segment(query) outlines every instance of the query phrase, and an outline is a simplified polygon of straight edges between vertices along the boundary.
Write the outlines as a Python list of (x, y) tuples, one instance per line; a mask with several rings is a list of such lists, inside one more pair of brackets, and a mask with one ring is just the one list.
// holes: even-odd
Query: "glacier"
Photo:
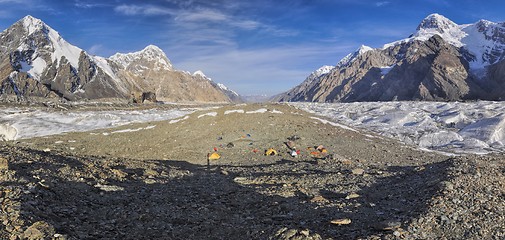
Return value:
[(343, 103), (288, 103), (295, 107), (328, 119), (334, 122), (357, 130), (374, 132), (384, 137), (396, 139), (406, 144), (426, 150), (444, 152), (450, 154), (485, 154), (505, 151), (505, 105), (501, 102), (478, 101), (476, 102), (367, 102)]

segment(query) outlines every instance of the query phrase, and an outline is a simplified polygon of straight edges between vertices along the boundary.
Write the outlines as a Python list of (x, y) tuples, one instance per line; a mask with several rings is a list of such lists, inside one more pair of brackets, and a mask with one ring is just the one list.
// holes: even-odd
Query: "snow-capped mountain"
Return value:
[(222, 92), (232, 100), (232, 102), (239, 103), (240, 103), (244, 102), (241, 96), (236, 92), (232, 90), (226, 86), (224, 84), (220, 83), (213, 82), (211, 78), (207, 77), (201, 70), (196, 70), (192, 75), (196, 77), (201, 77), (199, 78), (207, 79), (211, 84)]
[(443, 16), (438, 14), (431, 14), (421, 22), (414, 34), (410, 37), (399, 41), (384, 45), (383, 49), (400, 44), (415, 40), (422, 41), (426, 41), (435, 35), (439, 35), (445, 41), (454, 46), (464, 48), (470, 55), (467, 60), (469, 61), (472, 70), (478, 70), (502, 60), (505, 58), (505, 23), (496, 23), (485, 20), (481, 20), (476, 23), (459, 25), (455, 23)]
[(18, 98), (33, 97), (53, 97), (57, 96), (71, 100), (83, 98), (128, 97), (128, 86), (115, 76), (107, 60), (89, 55), (81, 49), (70, 44), (61, 37), (59, 33), (40, 20), (30, 16), (26, 16), (7, 29), (0, 33), (0, 43), (3, 47), (0, 51), (0, 74), (1, 83), (0, 92), (2, 96), (14, 95)]
[[(363, 54), (368, 51), (373, 50), (372, 48), (364, 45), (361, 45), (359, 49), (358, 49), (354, 52), (349, 54), (339, 61), (334, 68), (337, 67), (339, 68), (348, 66), (353, 62), (355, 61), (357, 57)], [(318, 71), (317, 69), (316, 71)]]
[(387, 44), (380, 48), (374, 49), (364, 46), (340, 60), (332, 71), (315, 80), (309, 76), (303, 83), (287, 92), (280, 95), (277, 99), (281, 101), (307, 101), (330, 102), (410, 100), (455, 100), (478, 99), (501, 100), (505, 91), (505, 37), (505, 23), (495, 23), (485, 20), (481, 20), (475, 23), (459, 25), (439, 14), (432, 14), (421, 21), (415, 32), (407, 38)]
[[(310, 89), (316, 87), (319, 83), (320, 79), (330, 73), (333, 69), (337, 68), (335, 66), (331, 66), (325, 65), (313, 72), (304, 80), (302, 84), (296, 87), (289, 92), (273, 96), (270, 100), (275, 102), (282, 101), (280, 102), (289, 101), (305, 101), (309, 100), (303, 97), (306, 97), (302, 95), (295, 96), (297, 95), (290, 95), (293, 93), (303, 92), (303, 89)], [(351, 53), (339, 63), (347, 64), (353, 61), (353, 57)]]
[[(161, 69), (173, 71), (173, 67), (170, 61), (165, 54), (159, 47), (153, 45), (149, 45), (140, 51), (126, 54), (120, 53), (115, 54), (108, 59), (116, 63), (124, 69), (126, 69), (132, 65), (139, 62), (153, 62), (158, 70)], [(141, 74), (145, 69), (139, 68), (141, 69), (130, 69), (134, 72)]]
[(210, 80), (200, 78), (182, 71), (175, 70), (170, 61), (162, 50), (156, 46), (150, 45), (138, 52), (124, 54), (118, 53), (108, 58), (93, 56), (64, 40), (59, 33), (40, 20), (31, 16), (26, 16), (7, 29), (0, 33), (0, 92), (1, 99), (33, 99), (37, 97), (59, 97), (69, 100), (107, 98), (126, 98), (146, 92), (155, 92), (158, 100), (177, 101), (227, 102), (231, 101), (220, 88), (214, 86)]

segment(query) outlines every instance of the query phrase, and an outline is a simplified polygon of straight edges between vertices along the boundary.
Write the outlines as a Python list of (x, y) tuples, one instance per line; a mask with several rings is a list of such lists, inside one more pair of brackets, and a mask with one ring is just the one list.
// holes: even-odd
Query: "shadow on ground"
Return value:
[[(392, 233), (380, 229), (376, 224), (387, 220), (398, 221), (404, 226), (424, 212), (429, 200), (439, 192), (440, 182), (446, 180), (445, 170), (452, 164), (451, 160), (418, 167), (387, 167), (370, 175), (360, 176), (353, 175), (345, 166), (337, 167), (330, 171), (325, 170), (325, 166), (306, 162), (281, 161), (271, 164), (251, 166), (199, 166), (180, 161), (142, 161), (127, 159), (110, 159), (99, 157), (70, 157), (20, 148), (10, 153), (0, 151), (4, 155), (9, 154), (9, 169), (15, 171), (14, 181), (1, 183), (2, 188), (9, 186), (22, 188), (20, 213), (25, 222), (22, 230), (39, 220), (49, 223), (57, 233), (65, 235), (70, 239), (266, 239), (279, 233), (280, 229), (311, 230), (309, 235), (318, 234), (323, 238), (346, 239), (364, 238)], [(290, 197), (282, 197), (287, 181), (293, 182), (287, 186), (299, 186)], [(329, 222), (338, 218), (348, 218), (352, 220), (352, 224), (337, 226)], [(345, 199), (348, 193), (341, 189), (356, 189), (360, 197), (352, 199)], [(301, 232), (292, 231), (276, 238), (286, 238)], [(323, 202), (311, 201), (316, 194), (325, 198)], [(251, 180), (266, 178), (276, 180), (268, 182)], [(245, 184), (237, 181), (237, 177), (251, 181)], [(313, 188), (306, 191), (298, 191), (302, 189)], [(299, 172), (292, 169), (304, 169)]]

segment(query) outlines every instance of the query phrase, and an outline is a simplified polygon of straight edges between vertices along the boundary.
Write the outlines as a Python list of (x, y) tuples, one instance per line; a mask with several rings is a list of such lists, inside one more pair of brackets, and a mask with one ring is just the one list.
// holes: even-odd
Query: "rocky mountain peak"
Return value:
[(372, 50), (374, 49), (370, 47), (365, 45), (361, 45), (359, 49), (356, 51), (360, 54), (361, 54), (371, 50)]
[(198, 70), (196, 71), (191, 75), (195, 76), (199, 76), (205, 79), (211, 79), (205, 75), (201, 70)]
[(425, 29), (433, 29), (437, 30), (441, 33), (443, 33), (450, 29), (457, 27), (458, 27), (458, 25), (444, 16), (434, 13), (436, 14), (431, 14), (424, 19), (422, 21), (418, 27), (417, 26), (417, 30)]
[(503, 100), (503, 92), (505, 88), (503, 66), (505, 66), (505, 23), (496, 23), (482, 19), (476, 23), (459, 25), (439, 14), (432, 14), (421, 21), (416, 32), (407, 38), (386, 44), (381, 48), (374, 49), (362, 46), (339, 61), (333, 70), (328, 74), (317, 77), (313, 73), (300, 84), (287, 92), (277, 96), (273, 100), (282, 101), (308, 101), (333, 102), (411, 100), (426, 100), (435, 101), (479, 99), (494, 100)]
[(32, 15), (28, 15), (26, 16), (17, 22), (24, 24), (23, 25), (23, 26), (28, 35), (30, 35), (38, 31), (43, 31), (47, 33), (49, 28), (43, 21), (37, 18), (30, 16)]
[(159, 56), (167, 58), (166, 57), (166, 55), (163, 50), (158, 47), (159, 46), (153, 45), (152, 44), (147, 46), (142, 50), (139, 52), (142, 52), (144, 54), (154, 56)]
[(365, 45), (361, 45), (355, 52), (349, 54), (338, 62), (336, 66), (337, 67), (342, 67), (347, 66), (353, 62), (359, 56), (371, 50), (373, 50), (374, 49)]
[(196, 78), (189, 73), (173, 69), (172, 65), (162, 49), (154, 45), (149, 45), (137, 52), (124, 54), (118, 53), (108, 58), (90, 55), (80, 48), (69, 43), (56, 31), (39, 19), (28, 15), (0, 33), (0, 81), (0, 101), (6, 100), (10, 101), (15, 99), (19, 101), (42, 98), (61, 98), (69, 100), (111, 98), (136, 99), (139, 93), (155, 93), (158, 100), (167, 101), (230, 102), (232, 98), (228, 97), (227, 93), (207, 78)]
[(326, 74), (327, 74), (336, 67), (332, 66), (325, 65), (323, 66), (312, 73), (314, 75), (318, 77), (323, 75)]
[(115, 62), (124, 68), (129, 68), (127, 67), (134, 63), (136, 64), (145, 65), (151, 63), (158, 65), (158, 67), (167, 70), (173, 70), (173, 67), (170, 61), (164, 52), (158, 47), (154, 45), (148, 45), (143, 49), (139, 51), (125, 54), (121, 53), (117, 53), (110, 57), (110, 60)]
[(497, 23), (486, 20), (479, 20), (475, 25), (477, 31), (481, 32), (487, 40), (491, 40), (495, 42), (497, 42), (501, 44), (505, 44), (505, 22), (503, 23)]

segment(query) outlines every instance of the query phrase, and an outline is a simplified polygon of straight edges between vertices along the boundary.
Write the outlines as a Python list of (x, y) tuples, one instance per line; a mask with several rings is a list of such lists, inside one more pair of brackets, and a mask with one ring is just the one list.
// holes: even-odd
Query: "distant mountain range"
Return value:
[(68, 100), (76, 100), (110, 98), (129, 99), (147, 92), (155, 93), (157, 100), (173, 102), (227, 102), (240, 101), (240, 96), (223, 85), (214, 82), (200, 71), (191, 74), (187, 72), (174, 69), (170, 61), (162, 50), (154, 45), (150, 45), (138, 52), (123, 54), (119, 53), (107, 58), (92, 55), (64, 40), (59, 33), (40, 20), (31, 16), (26, 16), (7, 29), (0, 33), (0, 100), (26, 100), (42, 98), (62, 98)]
[(304, 82), (287, 92), (274, 97), (273, 101), (343, 102), (364, 101), (422, 100), (431, 101), (449, 101), (482, 99), (487, 100), (505, 100), (505, 23), (496, 23), (485, 20), (481, 20), (473, 24), (459, 25), (439, 14), (432, 14), (425, 18), (419, 25), (416, 32), (407, 38), (385, 45), (381, 48), (371, 48), (364, 45), (344, 58), (334, 66), (326, 66), (312, 73)]

